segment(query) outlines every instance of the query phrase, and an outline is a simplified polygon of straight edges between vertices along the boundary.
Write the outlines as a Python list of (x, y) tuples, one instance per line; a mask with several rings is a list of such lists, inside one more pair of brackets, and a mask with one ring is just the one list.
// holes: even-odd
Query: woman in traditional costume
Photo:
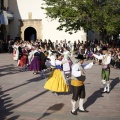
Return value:
[(18, 43), (18, 51), (19, 55), (18, 53), (18, 59), (17, 66), (19, 66), (19, 63), (21, 58), (23, 54), (22, 47), (22, 43)]
[(21, 71), (26, 71), (27, 67), (28, 60), (28, 56), (27, 47), (25, 47), (22, 52), (22, 55), (20, 60), (19, 65), (22, 69)]
[(38, 46), (36, 46), (36, 48), (33, 54), (34, 54), (33, 57), (33, 58), (29, 66), (29, 70), (31, 71), (35, 71), (33, 73), (34, 75), (38, 74), (39, 71), (41, 71), (40, 58), (40, 52)]
[(64, 55), (62, 62), (63, 61), (69, 60), (71, 62), (63, 64), (63, 70), (66, 76), (68, 77), (68, 75), (69, 75), (71, 71), (71, 67), (73, 63), (70, 58), (71, 57), (71, 53), (65, 48), (64, 49), (63, 55)]
[(69, 87), (66, 83), (66, 82), (63, 70), (62, 69), (62, 65), (69, 62), (68, 60), (67, 60), (63, 62), (62, 61), (63, 58), (61, 54), (59, 53), (58, 52), (56, 56), (57, 60), (55, 61), (56, 67), (56, 68), (50, 76), (44, 86), (44, 88), (56, 93), (67, 92), (69, 91)]
[(18, 47), (17, 41), (13, 46), (13, 60), (17, 61), (18, 59), (19, 54)]
[(28, 59), (28, 64), (29, 66), (31, 62), (32, 62), (34, 54), (35, 49), (33, 47), (30, 52), (28, 51), (29, 54)]
[(46, 64), (46, 66), (50, 69), (54, 69), (55, 67), (55, 62), (56, 58), (55, 54), (58, 52), (54, 51), (51, 51), (52, 53), (47, 57), (51, 60), (47, 60), (45, 64)]

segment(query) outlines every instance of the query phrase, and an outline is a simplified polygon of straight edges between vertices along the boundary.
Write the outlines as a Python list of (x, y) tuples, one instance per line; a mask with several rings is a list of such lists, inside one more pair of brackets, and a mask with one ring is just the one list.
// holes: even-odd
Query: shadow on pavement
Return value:
[[(3, 92), (0, 92), (0, 120), (6, 120), (6, 116), (8, 116), (14, 113), (13, 110), (31, 101), (35, 99), (43, 94), (44, 94), (49, 91), (46, 90), (42, 92), (24, 101), (16, 105), (15, 106), (12, 102), (11, 104), (12, 100), (11, 99), (13, 98), (9, 97), (3, 98), (2, 96), (4, 95)], [(17, 118), (21, 115), (16, 115), (18, 116), (12, 116), (11, 118), (7, 119), (8, 120), (17, 120)]]
[[(94, 103), (95, 103), (95, 102), (98, 98), (103, 97), (101, 93), (103, 89), (101, 87), (101, 89), (96, 91), (89, 97), (88, 98), (86, 102), (84, 104), (85, 110), (87, 108)], [(119, 83), (120, 83), (120, 80), (118, 76), (117, 78), (113, 79), (111, 79), (112, 81), (110, 85), (111, 86), (111, 90), (113, 90), (115, 86)]]
[(100, 89), (94, 92), (91, 96), (86, 99), (88, 100), (84, 103), (84, 107), (85, 109), (92, 105), (94, 102), (95, 104), (95, 102), (98, 98), (103, 97), (101, 93), (102, 92), (102, 88), (100, 88)]
[[(17, 104), (18, 105), (14, 105), (12, 102), (12, 97), (9, 96), (9, 94), (7, 94), (8, 91), (13, 90), (24, 85), (26, 85), (32, 82), (37, 82), (44, 79), (41, 78), (40, 80), (40, 76), (37, 77), (32, 79), (27, 81), (27, 82), (14, 87), (3, 91), (2, 92), (2, 88), (0, 91), (0, 120), (6, 120), (7, 115), (8, 116), (13, 114), (14, 112), (13, 111), (14, 109), (19, 107), (31, 101), (44, 94), (49, 91), (47, 90), (43, 91), (40, 93), (34, 96), (33, 96), (30, 98), (22, 102)], [(10, 117), (12, 118), (7, 119), (8, 120), (18, 120), (16, 119), (20, 116), (18, 115), (14, 116)]]
[(45, 117), (55, 113), (62, 109), (64, 105), (63, 103), (58, 103), (60, 104), (56, 104), (48, 108), (44, 114), (43, 112), (43, 115), (38, 119), (36, 120), (40, 120)]
[(113, 81), (110, 83), (111, 88), (109, 89), (113, 90), (115, 86), (119, 83), (120, 83), (120, 81), (119, 77), (118, 77), (114, 79), (110, 79)]
[(7, 92), (8, 91), (13, 90), (20, 87), (28, 84), (32, 82), (37, 82), (41, 80), (45, 80), (42, 78), (41, 79), (39, 75), (38, 77), (28, 80), (27, 81), (27, 82), (21, 84), (16, 86), (3, 91), (3, 92)]
[(30, 98), (29, 99), (22, 102), (7, 109), (10, 111), (19, 107), (31, 101), (44, 94), (48, 92), (47, 90), (44, 91)]
[(0, 120), (15, 120), (19, 118), (19, 115), (15, 116), (14, 116), (11, 118), (7, 119), (7, 115), (8, 116), (14, 113), (13, 111), (9, 111), (8, 108), (9, 106), (10, 108), (13, 104), (11, 98), (10, 96), (9, 98), (9, 94), (5, 94), (2, 92), (2, 88), (0, 86)]
[(17, 68), (12, 64), (8, 65), (2, 66), (0, 66), (0, 77), (7, 75), (19, 73), (21, 71), (17, 70), (19, 69)]
[(17, 119), (21, 116), (19, 115), (15, 115), (17, 116), (14, 116), (6, 120), (19, 120)]

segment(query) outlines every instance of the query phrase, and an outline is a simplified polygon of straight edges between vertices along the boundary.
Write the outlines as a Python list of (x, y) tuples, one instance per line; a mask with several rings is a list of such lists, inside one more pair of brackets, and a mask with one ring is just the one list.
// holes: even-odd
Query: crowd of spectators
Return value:
[[(54, 43), (52, 40), (46, 40), (46, 38), (43, 42), (43, 40), (31, 41), (32, 42), (28, 41), (20, 41), (14, 42), (14, 40), (11, 40), (7, 42), (8, 41), (0, 41), (0, 53), (7, 52), (12, 53), (13, 51), (13, 45), (15, 44), (19, 44), (17, 43), (23, 44), (23, 46), (29, 45), (28, 46), (30, 50), (31, 48), (31, 47), (37, 44), (38, 45), (44, 46), (46, 51), (48, 51), (50, 48), (54, 50), (62, 52), (64, 48), (66, 48), (72, 53), (83, 54), (86, 58), (86, 60), (90, 60), (94, 59), (92, 55), (94, 53), (100, 55), (98, 54), (102, 54), (101, 51), (102, 46), (107, 46), (109, 53), (110, 54), (112, 59), (111, 60), (111, 67), (113, 67), (117, 69), (120, 69), (120, 42), (118, 41), (114, 42), (116, 41), (108, 41), (105, 43), (104, 44), (102, 40), (100, 41), (95, 40), (93, 41), (86, 41), (84, 42), (79, 40), (72, 43), (72, 41), (62, 40), (58, 41), (57, 39)], [(101, 64), (101, 61), (99, 61), (99, 64)]]

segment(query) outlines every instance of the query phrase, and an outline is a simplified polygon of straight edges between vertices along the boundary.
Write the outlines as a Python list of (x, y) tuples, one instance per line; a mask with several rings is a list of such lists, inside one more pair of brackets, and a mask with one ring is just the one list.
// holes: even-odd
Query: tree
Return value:
[(46, 15), (52, 19), (57, 19), (60, 24), (57, 29), (59, 30), (63, 30), (63, 28), (65, 28), (65, 32), (69, 32), (71, 34), (74, 32), (72, 31), (76, 32), (80, 30), (82, 26), (82, 28), (87, 32), (89, 30), (94, 30), (98, 32), (100, 34), (116, 34), (120, 33), (120, 0), (43, 0), (45, 3), (43, 7), (42, 8), (46, 10)]

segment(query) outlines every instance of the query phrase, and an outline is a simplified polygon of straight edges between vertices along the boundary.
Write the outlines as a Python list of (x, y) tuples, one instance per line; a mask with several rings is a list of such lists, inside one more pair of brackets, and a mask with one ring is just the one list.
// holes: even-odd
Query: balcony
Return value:
[(13, 14), (8, 11), (3, 11), (5, 10), (1, 11), (0, 16), (0, 24), (7, 25), (8, 25), (8, 20), (13, 20), (14, 16), (13, 18)]
[(13, 14), (11, 12), (7, 11), (6, 12), (8, 20), (13, 20)]

